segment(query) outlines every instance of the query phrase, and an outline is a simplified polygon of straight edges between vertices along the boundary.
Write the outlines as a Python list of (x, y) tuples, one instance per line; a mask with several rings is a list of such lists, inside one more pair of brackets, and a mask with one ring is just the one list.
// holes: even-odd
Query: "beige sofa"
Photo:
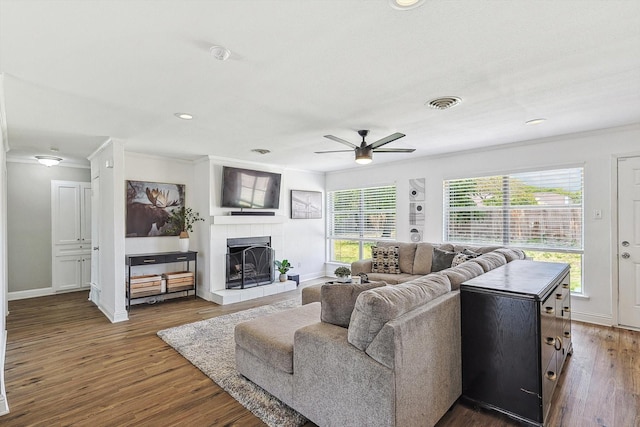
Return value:
[(377, 283), (354, 285), (326, 285), (321, 288), (320, 301), (239, 324), (235, 330), (237, 368), (239, 372), (320, 426), (433, 426), (455, 402), (461, 394), (460, 300), (458, 288), (460, 283), (515, 259), (524, 259), (522, 251), (503, 248), (491, 251), (455, 267), (423, 275), (393, 286)]

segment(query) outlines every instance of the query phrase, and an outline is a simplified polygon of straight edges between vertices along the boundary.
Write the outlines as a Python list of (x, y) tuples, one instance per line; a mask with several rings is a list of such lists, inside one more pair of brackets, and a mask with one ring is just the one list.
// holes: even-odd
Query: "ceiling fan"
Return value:
[(370, 144), (366, 143), (365, 138), (368, 134), (369, 130), (359, 130), (358, 133), (362, 138), (362, 143), (358, 146), (345, 140), (332, 135), (324, 135), (324, 137), (343, 144), (351, 148), (350, 150), (338, 150), (315, 152), (317, 154), (355, 151), (355, 162), (361, 164), (369, 164), (372, 160), (373, 152), (386, 153), (409, 153), (415, 151), (415, 149), (393, 148), (379, 148), (389, 143), (405, 136), (405, 134), (399, 133), (395, 133)]

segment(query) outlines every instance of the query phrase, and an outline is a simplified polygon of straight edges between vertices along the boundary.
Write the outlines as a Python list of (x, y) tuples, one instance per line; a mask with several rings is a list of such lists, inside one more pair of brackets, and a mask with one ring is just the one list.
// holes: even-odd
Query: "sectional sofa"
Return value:
[[(355, 285), (321, 285), (318, 292), (303, 292), (304, 306), (266, 316), (237, 325), (235, 331), (237, 369), (242, 374), (320, 426), (434, 426), (461, 394), (460, 298), (458, 288), (461, 283), (515, 259), (524, 259), (523, 251), (507, 248), (485, 248), (424, 243), (380, 242), (375, 249), (384, 247), (376, 260), (354, 263), (352, 271), (366, 274), (372, 282)], [(459, 266), (440, 268), (458, 255)], [(468, 253), (466, 261), (462, 260), (463, 251)]]

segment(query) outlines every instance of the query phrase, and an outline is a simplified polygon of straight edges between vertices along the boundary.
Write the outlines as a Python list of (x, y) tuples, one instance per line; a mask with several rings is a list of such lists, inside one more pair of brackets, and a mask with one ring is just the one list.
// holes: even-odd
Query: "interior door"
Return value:
[[(100, 290), (99, 277), (100, 279), (99, 270), (100, 258), (99, 253), (100, 235), (99, 231), (100, 217), (99, 213), (100, 213), (99, 205), (100, 201), (99, 192), (99, 176), (97, 176), (92, 179), (91, 188), (91, 238), (92, 245), (91, 260), (91, 267), (90, 280), (92, 288), (92, 292)], [(96, 300), (98, 297), (96, 294), (95, 296)]]
[(619, 321), (620, 325), (640, 328), (640, 157), (633, 157), (629, 158), (619, 158), (618, 163), (618, 257)]

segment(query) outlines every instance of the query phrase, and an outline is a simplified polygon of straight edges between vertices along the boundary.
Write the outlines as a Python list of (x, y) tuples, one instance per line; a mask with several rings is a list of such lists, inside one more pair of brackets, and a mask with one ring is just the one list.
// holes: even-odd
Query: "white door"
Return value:
[(619, 321), (620, 325), (640, 328), (640, 156), (630, 158), (619, 158), (618, 163), (618, 254)]
[(81, 227), (80, 211), (79, 207), (80, 201), (80, 195), (79, 186), (77, 182), (52, 181), (52, 214), (53, 244), (76, 244), (81, 243), (80, 229)]
[(79, 255), (69, 255), (67, 256), (59, 256), (54, 258), (53, 269), (53, 279), (54, 281), (53, 286), (56, 291), (76, 290), (81, 288), (82, 274), (82, 257)]
[(80, 202), (81, 214), (81, 243), (90, 244), (92, 239), (92, 190), (91, 184), (87, 183), (81, 183), (80, 186), (81, 198)]
[(99, 246), (100, 240), (99, 229), (100, 219), (99, 215), (100, 211), (99, 206), (100, 201), (99, 192), (99, 176), (97, 176), (92, 179), (91, 188), (91, 238), (92, 242), (90, 283), (92, 284), (94, 289), (98, 290), (100, 289), (99, 280), (99, 262), (100, 258), (99, 253)]

